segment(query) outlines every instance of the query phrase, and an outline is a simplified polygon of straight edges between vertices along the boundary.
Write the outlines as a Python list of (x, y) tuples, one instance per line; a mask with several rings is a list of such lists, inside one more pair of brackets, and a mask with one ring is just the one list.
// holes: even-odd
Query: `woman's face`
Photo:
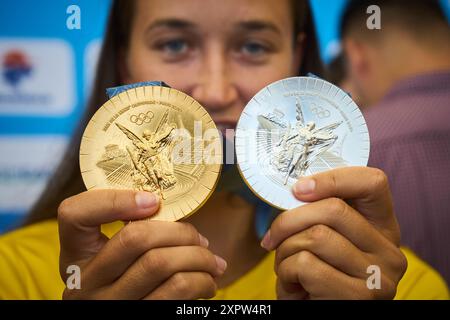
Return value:
[(210, 0), (138, 0), (135, 7), (130, 40), (123, 70), (123, 80), (127, 83), (154, 80), (162, 80), (171, 86), (188, 94), (198, 101), (208, 110), (219, 129), (234, 128), (244, 106), (258, 91), (271, 82), (290, 76), (296, 75), (299, 68), (301, 51), (300, 41), (294, 41), (292, 14), (289, 0), (228, 0), (224, 1)]

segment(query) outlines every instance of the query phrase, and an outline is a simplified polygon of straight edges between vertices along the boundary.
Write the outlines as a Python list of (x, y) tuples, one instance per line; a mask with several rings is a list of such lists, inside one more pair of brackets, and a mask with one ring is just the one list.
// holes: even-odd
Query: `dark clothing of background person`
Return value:
[(425, 74), (408, 78), (397, 83), (379, 103), (366, 110), (364, 115), (368, 125), (371, 142), (371, 152), (368, 165), (384, 170), (388, 176), (393, 196), (395, 211), (401, 228), (402, 244), (408, 246), (439, 271), (449, 284), (450, 282), (450, 70)]

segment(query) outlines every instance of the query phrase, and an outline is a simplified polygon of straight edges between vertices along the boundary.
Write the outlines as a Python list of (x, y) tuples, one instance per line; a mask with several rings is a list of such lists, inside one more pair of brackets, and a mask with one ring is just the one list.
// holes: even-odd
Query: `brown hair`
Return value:
[[(79, 165), (79, 149), (82, 134), (89, 120), (101, 105), (105, 103), (107, 99), (105, 92), (106, 88), (121, 85), (119, 70), (119, 63), (122, 53), (127, 49), (133, 15), (133, 1), (125, 0), (117, 0), (113, 2), (100, 55), (91, 97), (86, 110), (70, 142), (65, 155), (47, 185), (41, 197), (34, 206), (25, 221), (25, 225), (56, 217), (59, 204), (65, 199), (86, 190), (81, 175)], [(292, 9), (295, 35), (302, 33), (306, 35), (302, 62), (299, 72), (299, 76), (311, 72), (317, 75), (322, 75), (322, 64), (319, 57), (316, 33), (308, 0), (292, 0)]]
[[(341, 38), (357, 35), (366, 40), (370, 36), (374, 37), (384, 35), (382, 32), (385, 26), (392, 25), (401, 29), (411, 35), (419, 38), (422, 42), (428, 39), (432, 39), (433, 35), (437, 31), (443, 31), (446, 38), (449, 34), (448, 23), (446, 17), (438, 0), (350, 0), (344, 8), (340, 21), (339, 31)], [(376, 5), (380, 8), (382, 16), (382, 25), (380, 30), (369, 30), (366, 25), (366, 21), (368, 17), (366, 10), (370, 5)]]

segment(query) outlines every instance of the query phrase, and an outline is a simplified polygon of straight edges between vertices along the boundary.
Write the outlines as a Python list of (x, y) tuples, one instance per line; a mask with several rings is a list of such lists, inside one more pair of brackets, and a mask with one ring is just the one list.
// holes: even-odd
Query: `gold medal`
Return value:
[(86, 127), (82, 138), (80, 150), (80, 165), (82, 177), (87, 189), (129, 189), (153, 192), (159, 195), (161, 202), (159, 211), (150, 219), (169, 221), (175, 221), (191, 215), (203, 205), (215, 189), (221, 171), (222, 149), (220, 134), (208, 113), (197, 101), (180, 91), (167, 87), (147, 85), (127, 90), (112, 97), (96, 112)]

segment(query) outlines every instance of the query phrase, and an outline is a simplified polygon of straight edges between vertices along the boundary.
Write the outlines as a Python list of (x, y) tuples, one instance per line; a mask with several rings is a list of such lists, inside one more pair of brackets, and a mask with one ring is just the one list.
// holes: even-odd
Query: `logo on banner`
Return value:
[(61, 116), (69, 114), (75, 106), (76, 102), (75, 91), (75, 84), (74, 59), (72, 49), (65, 41), (58, 39), (24, 39), (0, 38), (0, 115), (16, 116), (20, 115), (31, 116)]
[(25, 53), (19, 50), (12, 50), (7, 52), (2, 62), (3, 70), (3, 76), (6, 82), (15, 88), (20, 82), (24, 77), (28, 77), (31, 73), (32, 69), (31, 63), (30, 63), (28, 58)]

